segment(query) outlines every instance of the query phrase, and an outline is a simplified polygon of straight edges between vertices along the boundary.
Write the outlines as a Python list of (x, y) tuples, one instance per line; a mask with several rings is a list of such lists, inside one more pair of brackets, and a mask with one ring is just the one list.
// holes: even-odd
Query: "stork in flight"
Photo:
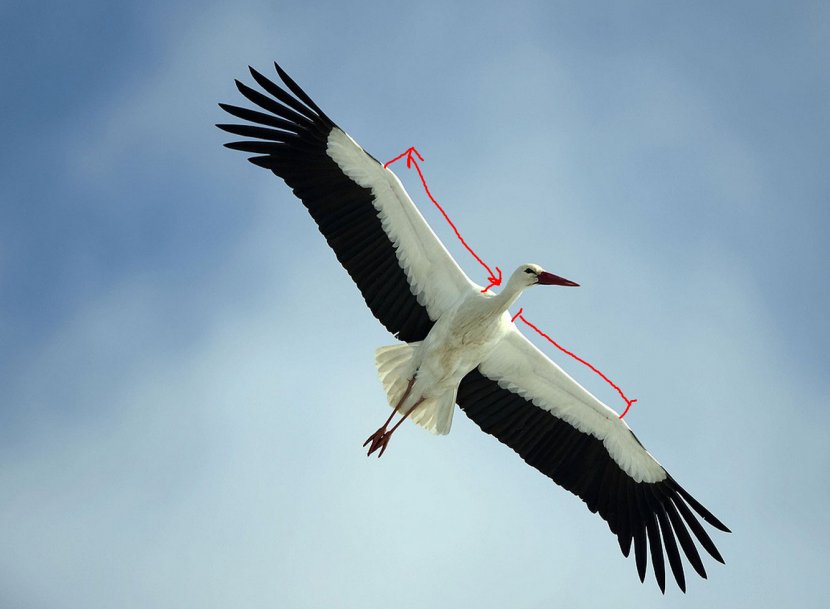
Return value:
[[(606, 521), (626, 557), (633, 546), (640, 581), (644, 581), (649, 553), (660, 591), (665, 591), (665, 557), (681, 591), (686, 587), (680, 548), (697, 574), (707, 577), (695, 540), (719, 563), (724, 560), (697, 517), (725, 533), (730, 530), (679, 485), (635, 437), (628, 425), (534, 346), (513, 324), (507, 310), (526, 288), (536, 285), (578, 286), (531, 263), (518, 267), (499, 294), (486, 293), (466, 276), (421, 215), (396, 176), (340, 129), (277, 64), (275, 69), (287, 90), (251, 68), (250, 73), (264, 93), (236, 81), (237, 88), (258, 110), (223, 104), (219, 107), (247, 124), (219, 124), (220, 129), (247, 139), (225, 144), (228, 148), (254, 154), (247, 160), (280, 176), (305, 205), (340, 262), (357, 285), (373, 315), (403, 343), (378, 348), (374, 359), (393, 413), (366, 441), (368, 453), (382, 455), (394, 431), (407, 418), (435, 434), (449, 433), (456, 403), (480, 428), (517, 452), (526, 462), (580, 498)], [(389, 428), (396, 413), (402, 418)]]

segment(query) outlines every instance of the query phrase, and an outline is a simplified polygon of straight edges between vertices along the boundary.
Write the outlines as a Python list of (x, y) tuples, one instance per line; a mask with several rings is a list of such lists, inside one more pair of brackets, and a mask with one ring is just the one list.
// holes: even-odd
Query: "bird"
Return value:
[(666, 561), (681, 592), (687, 590), (682, 555), (701, 578), (708, 578), (698, 545), (720, 564), (725, 562), (700, 520), (727, 534), (730, 530), (690, 494), (651, 455), (617, 413), (586, 390), (526, 338), (507, 312), (525, 290), (538, 285), (575, 287), (579, 285), (530, 262), (519, 266), (497, 294), (470, 280), (423, 217), (395, 174), (370, 154), (325, 114), (304, 90), (275, 62), (280, 84), (248, 66), (257, 89), (235, 79), (237, 90), (254, 108), (220, 103), (220, 108), (241, 122), (216, 124), (219, 129), (244, 139), (223, 144), (228, 148), (250, 154), (247, 160), (282, 179), (306, 208), (339, 261), (355, 283), (372, 314), (399, 342), (376, 349), (375, 365), (392, 414), (365, 442), (369, 454), (383, 455), (395, 430), (407, 419), (435, 434), (449, 434), (456, 404), (482, 430), (510, 448), (528, 464), (582, 500), (592, 512), (604, 519), (626, 558), (633, 548), (638, 577), (644, 582), (650, 555), (654, 579), (665, 594)]

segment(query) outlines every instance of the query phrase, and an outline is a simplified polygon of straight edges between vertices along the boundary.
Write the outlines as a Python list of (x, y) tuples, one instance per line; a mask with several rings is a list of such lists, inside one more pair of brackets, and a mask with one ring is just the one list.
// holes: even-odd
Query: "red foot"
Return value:
[(392, 434), (392, 432), (387, 432), (385, 425), (379, 429), (374, 433), (364, 442), (363, 446), (366, 447), (366, 445), (371, 443), (367, 455), (367, 457), (379, 449), (378, 458), (384, 453)]

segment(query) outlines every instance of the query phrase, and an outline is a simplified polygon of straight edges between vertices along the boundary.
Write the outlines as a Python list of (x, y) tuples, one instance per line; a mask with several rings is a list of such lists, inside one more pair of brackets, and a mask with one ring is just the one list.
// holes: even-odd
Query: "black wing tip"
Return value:
[(248, 68), (251, 75), (256, 82), (261, 84), (263, 80), (270, 82), (264, 75), (251, 66), (249, 64)]
[(714, 548), (715, 552), (710, 552), (710, 554), (714, 559), (722, 564), (725, 564), (725, 561), (717, 549), (718, 548)]
[[(255, 80), (264, 79), (269, 80), (262, 73), (255, 68), (249, 64), (247, 67), (250, 74)], [(279, 74), (283, 74), (282, 70), (277, 66), (277, 70)], [(275, 66), (278, 65), (274, 61)]]
[(240, 93), (248, 99), (249, 99), (249, 92), (252, 92), (253, 90), (239, 79), (234, 79), (235, 86)]
[(255, 156), (247, 158), (248, 161), (256, 166), (269, 170), (273, 170), (273, 161), (270, 156), (264, 155), (259, 156)]
[(698, 501), (672, 477), (668, 476), (670, 486), (673, 487), (704, 521), (722, 532), (731, 533), (731, 530), (725, 525)]
[(684, 496), (687, 500), (691, 499), (690, 504), (698, 513), (703, 519), (707, 523), (722, 532), (731, 533), (731, 530), (716, 517), (695, 500), (686, 493)]
[(708, 519), (704, 517), (707, 523), (724, 533), (732, 533), (732, 531), (717, 518), (710, 513)]
[(274, 66), (277, 73), (284, 84), (298, 99), (319, 116), (319, 118), (326, 122), (332, 127), (336, 125), (321, 109), (311, 98), (281, 67), (275, 60)]
[(631, 536), (627, 536), (621, 533), (617, 535), (619, 547), (623, 555), (626, 559), (630, 554), (631, 548), (631, 544), (632, 540)]
[(732, 534), (732, 532), (729, 528), (724, 525), (723, 525), (719, 520), (717, 524), (712, 523), (713, 525), (714, 526), (723, 532)]
[[(679, 567), (679, 571), (675, 571), (675, 565), (670, 563), (675, 580), (680, 590), (684, 593), (686, 592), (686, 582), (685, 575), (682, 568), (682, 563), (677, 563)], [(679, 555), (676, 559), (679, 560)]]
[(235, 116), (237, 115), (237, 111), (242, 110), (244, 111), (245, 109), (235, 105), (226, 103), (219, 102), (218, 104), (219, 108), (228, 113)]
[(255, 141), (237, 141), (224, 143), (223, 146), (232, 150), (254, 153), (261, 153), (261, 150), (257, 149), (261, 142)]
[(277, 73), (284, 82), (285, 82), (286, 78), (290, 79), (287, 74), (283, 69), (278, 63), (279, 62), (274, 61), (274, 66)]

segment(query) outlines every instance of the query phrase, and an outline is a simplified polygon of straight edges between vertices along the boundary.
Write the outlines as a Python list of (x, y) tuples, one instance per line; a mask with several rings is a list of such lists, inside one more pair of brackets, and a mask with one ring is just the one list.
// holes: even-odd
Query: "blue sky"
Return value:
[[(830, 11), (823, 2), (660, 3), (514, 2), (508, 8), (468, 3), (316, 2), (0, 4), (2, 142), (0, 168), (0, 606), (25, 608), (166, 607), (460, 607), (731, 607), (822, 606), (829, 525), (830, 460), (826, 446), (830, 293), (827, 285), (830, 110)], [(431, 189), (482, 258), (506, 270), (530, 260), (581, 283), (580, 290), (532, 290), (520, 301), (528, 318), (607, 373), (637, 402), (626, 420), (665, 467), (735, 532), (715, 538), (728, 564), (706, 563), (711, 578), (661, 596), (650, 575), (643, 586), (602, 521), (459, 414), (449, 438), (402, 428), (382, 460), (367, 459), (360, 445), (388, 413), (373, 367), (373, 349), (393, 341), (373, 319), (300, 205), (282, 183), (222, 146), (220, 101), (239, 103), (233, 84), (252, 65), (268, 74), (275, 59), (365, 148), (384, 161), (415, 144)], [(485, 279), (423, 196), (417, 179), (399, 172), (417, 203), (473, 280)], [(546, 351), (616, 410), (625, 405), (603, 382), (546, 347)]]

